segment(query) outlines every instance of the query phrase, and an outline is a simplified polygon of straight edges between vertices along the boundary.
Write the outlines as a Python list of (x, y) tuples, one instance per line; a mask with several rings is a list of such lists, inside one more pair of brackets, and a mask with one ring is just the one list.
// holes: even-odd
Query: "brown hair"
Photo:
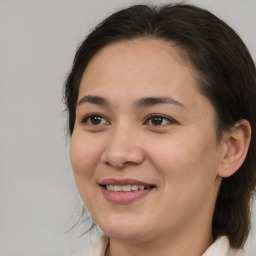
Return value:
[(96, 27), (81, 44), (76, 53), (71, 71), (66, 81), (64, 96), (69, 116), (69, 131), (72, 136), (76, 115), (76, 107), (80, 82), (84, 71), (91, 58), (103, 47), (114, 42), (144, 37), (149, 37), (174, 42), (188, 57), (198, 74), (199, 82), (199, 91), (209, 99), (216, 111), (217, 121), (216, 133), (220, 140), (222, 132), (229, 129), (239, 120), (246, 119), (250, 122), (252, 129), (252, 135), (251, 142), (247, 156), (243, 164), (235, 174), (228, 178), (223, 179), (216, 203), (212, 225), (214, 239), (223, 234), (228, 236), (233, 247), (242, 247), (247, 239), (250, 227), (250, 199), (256, 185), (256, 81), (256, 72), (254, 63), (246, 47), (238, 35), (224, 22), (208, 11), (191, 5), (178, 4), (159, 7), (151, 7), (143, 5), (136, 5), (113, 14)]

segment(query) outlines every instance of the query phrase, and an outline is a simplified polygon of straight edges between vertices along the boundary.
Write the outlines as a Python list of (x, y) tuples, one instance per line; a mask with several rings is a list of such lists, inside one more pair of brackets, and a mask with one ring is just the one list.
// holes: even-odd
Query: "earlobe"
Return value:
[(240, 168), (244, 161), (246, 157), (248, 150), (251, 138), (251, 128), (250, 124), (247, 120), (243, 119), (236, 123), (230, 131), (226, 133), (223, 139), (224, 146), (225, 149), (223, 153), (221, 166), (218, 171), (218, 175), (221, 177), (228, 177), (232, 175)]

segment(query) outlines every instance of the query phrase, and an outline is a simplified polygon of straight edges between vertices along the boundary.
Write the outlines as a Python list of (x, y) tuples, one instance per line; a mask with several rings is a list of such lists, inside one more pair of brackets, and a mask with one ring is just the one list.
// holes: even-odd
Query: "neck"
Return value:
[(199, 226), (196, 234), (195, 232), (185, 235), (180, 232), (175, 232), (175, 235), (171, 236), (168, 234), (162, 235), (160, 239), (145, 241), (126, 242), (114, 239), (110, 239), (110, 242), (106, 252), (106, 256), (116, 256), (120, 255), (125, 256), (135, 255), (146, 256), (156, 255), (167, 256), (171, 255), (174, 256), (182, 256), (186, 255), (195, 256), (202, 255), (213, 242), (213, 239), (211, 233), (211, 228), (208, 229), (209, 232), (202, 232)]

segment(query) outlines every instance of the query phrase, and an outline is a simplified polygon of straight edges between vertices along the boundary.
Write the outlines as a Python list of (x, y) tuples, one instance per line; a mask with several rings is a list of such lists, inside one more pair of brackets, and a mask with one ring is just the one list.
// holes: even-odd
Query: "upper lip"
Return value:
[(152, 186), (156, 186), (150, 183), (145, 182), (134, 179), (117, 179), (111, 178), (109, 179), (105, 179), (99, 182), (99, 184), (104, 186), (107, 185), (137, 185)]

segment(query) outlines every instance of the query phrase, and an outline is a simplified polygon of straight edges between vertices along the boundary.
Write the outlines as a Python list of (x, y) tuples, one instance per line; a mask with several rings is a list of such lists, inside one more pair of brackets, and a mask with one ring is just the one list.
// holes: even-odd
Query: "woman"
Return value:
[(66, 81), (65, 98), (69, 116), (69, 129), (71, 137), (71, 161), (78, 190), (87, 208), (95, 221), (106, 235), (90, 248), (76, 255), (102, 255), (110, 256), (123, 255), (188, 255), (192, 256), (205, 255), (245, 255), (243, 247), (248, 235), (250, 224), (250, 198), (256, 183), (255, 165), (256, 153), (255, 120), (256, 76), (255, 65), (246, 47), (238, 36), (229, 26), (209, 12), (194, 6), (178, 4), (156, 8), (142, 5), (133, 6), (113, 14), (93, 30), (80, 46), (76, 54), (72, 69)]

